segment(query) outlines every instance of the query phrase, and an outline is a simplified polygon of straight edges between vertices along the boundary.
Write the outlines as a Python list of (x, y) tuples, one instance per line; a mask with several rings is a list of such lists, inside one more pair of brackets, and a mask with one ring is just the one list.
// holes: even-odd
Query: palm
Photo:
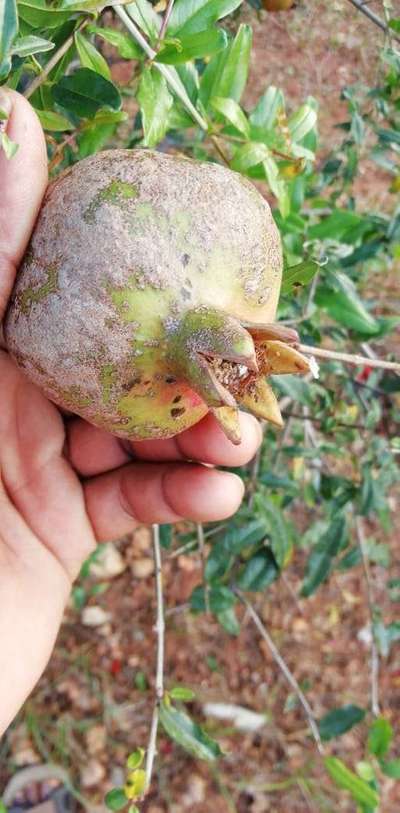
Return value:
[[(223, 518), (236, 511), (243, 493), (241, 481), (236, 477), (192, 461), (215, 465), (236, 466), (245, 463), (253, 456), (260, 441), (260, 430), (252, 417), (241, 416), (243, 442), (237, 448), (230, 444), (210, 416), (175, 439), (125, 444), (75, 417), (64, 421), (57, 409), (20, 372), (4, 350), (0, 350), (1, 409), (0, 420), (0, 633), (3, 666), (0, 672), (0, 694), (5, 700), (0, 710), (0, 733), (11, 720), (43, 670), (51, 651), (72, 581), (96, 541), (119, 536), (132, 530), (136, 523), (173, 522), (182, 518), (203, 521)], [(25, 249), (47, 181), (46, 153), (42, 132), (30, 106), (18, 94), (12, 94), (12, 113), (8, 124), (9, 136), (20, 145), (16, 158), (9, 162), (0, 154), (0, 320), (4, 314), (18, 264)]]

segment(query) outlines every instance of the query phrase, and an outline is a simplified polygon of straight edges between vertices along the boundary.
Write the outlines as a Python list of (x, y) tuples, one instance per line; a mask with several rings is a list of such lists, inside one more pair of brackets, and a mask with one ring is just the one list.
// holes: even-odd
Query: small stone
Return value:
[(103, 609), (102, 607), (94, 605), (86, 607), (82, 610), (81, 617), (81, 621), (83, 625), (91, 627), (96, 627), (106, 623), (111, 619), (111, 614)]
[(142, 551), (142, 552), (150, 550), (151, 546), (151, 532), (149, 528), (145, 526), (137, 528), (134, 532), (133, 537), (133, 547), (134, 551)]
[(154, 573), (154, 564), (153, 559), (147, 557), (143, 557), (135, 560), (131, 563), (131, 570), (134, 577), (138, 579), (146, 579)]
[(204, 778), (199, 775), (192, 775), (188, 781), (187, 792), (183, 795), (182, 802), (187, 809), (204, 801), (206, 793), (206, 782)]
[(98, 785), (105, 776), (105, 771), (103, 765), (97, 760), (93, 759), (89, 759), (82, 769), (80, 775), (81, 784), (82, 788), (90, 788)]
[(105, 747), (106, 743), (106, 728), (101, 725), (95, 725), (86, 732), (85, 740), (86, 739), (87, 750), (91, 756), (95, 754), (103, 751)]
[(101, 546), (98, 554), (95, 560), (90, 567), (90, 576), (96, 580), (100, 580), (114, 578), (122, 573), (126, 568), (126, 564), (121, 554), (114, 543), (108, 543)]

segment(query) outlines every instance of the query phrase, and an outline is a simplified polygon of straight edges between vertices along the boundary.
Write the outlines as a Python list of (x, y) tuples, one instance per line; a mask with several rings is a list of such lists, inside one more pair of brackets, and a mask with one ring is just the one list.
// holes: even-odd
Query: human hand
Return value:
[[(204, 465), (239, 466), (249, 461), (260, 443), (261, 435), (257, 422), (249, 415), (241, 415), (242, 443), (235, 447), (227, 440), (210, 414), (193, 428), (170, 440), (133, 443), (123, 442), (77, 418), (65, 418), (16, 367), (5, 350), (0, 350), (0, 630), (1, 652), (0, 687), (0, 735), (14, 717), (43, 671), (52, 649), (72, 583), (85, 559), (99, 541), (118, 537), (131, 531), (139, 523), (172, 523), (184, 518), (200, 522), (223, 519), (236, 511), (243, 496), (242, 481), (236, 476)], [(47, 182), (47, 164), (45, 142), (38, 120), (29, 104), (18, 94), (0, 89), (0, 109), (8, 111), (7, 135), (20, 146), (16, 155), (10, 162), (0, 153), (0, 322), (4, 315), (18, 265), (25, 250)]]

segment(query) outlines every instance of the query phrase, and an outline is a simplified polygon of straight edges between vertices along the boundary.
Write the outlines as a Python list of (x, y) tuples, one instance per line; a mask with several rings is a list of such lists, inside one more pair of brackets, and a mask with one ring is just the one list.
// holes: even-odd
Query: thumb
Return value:
[(2, 130), (6, 132), (9, 138), (19, 146), (15, 156), (8, 160), (5, 155), (4, 150), (0, 149), (0, 322), (4, 314), (14, 281), (16, 270), (26, 248), (47, 183), (47, 161), (45, 140), (38, 118), (31, 106), (19, 93), (0, 87), (0, 110), (7, 115), (6, 120), (1, 122)]

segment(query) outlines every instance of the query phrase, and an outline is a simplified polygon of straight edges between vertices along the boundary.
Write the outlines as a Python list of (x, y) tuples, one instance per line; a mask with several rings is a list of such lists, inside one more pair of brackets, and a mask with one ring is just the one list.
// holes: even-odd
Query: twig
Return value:
[(361, 517), (357, 516), (355, 522), (357, 538), (361, 554), (365, 580), (367, 597), (368, 608), (370, 617), (371, 637), (371, 672), (370, 676), (371, 692), (371, 708), (372, 712), (375, 716), (379, 716), (380, 712), (379, 703), (379, 655), (376, 641), (374, 633), (374, 605), (372, 591), (372, 587), (370, 578), (363, 523)]
[(400, 42), (400, 38), (392, 34), (391, 30), (385, 22), (377, 15), (366, 5), (365, 0), (348, 0), (357, 10), (363, 14), (372, 22), (378, 27), (387, 35), (392, 35), (392, 38), (399, 42)]
[(163, 18), (157, 42), (157, 49), (158, 49), (165, 35), (168, 25), (173, 8), (174, 4), (174, 0), (168, 0), (168, 4)]
[(319, 347), (315, 347), (303, 344), (300, 344), (295, 347), (302, 353), (325, 359), (335, 360), (354, 365), (363, 365), (371, 367), (392, 370), (395, 372), (400, 373), (400, 363), (378, 359), (373, 359), (368, 357), (355, 354), (351, 354), (334, 351)]
[(303, 709), (318, 750), (320, 755), (324, 755), (324, 749), (319, 732), (318, 726), (315, 719), (311, 708), (297, 681), (276, 646), (252, 604), (248, 600), (241, 590), (234, 588), (234, 591), (247, 610), (252, 620), (268, 647), (275, 661), (281, 670), (285, 678), (295, 693)]
[(197, 538), (198, 546), (200, 554), (202, 570), (202, 580), (204, 589), (205, 607), (206, 612), (209, 613), (210, 611), (210, 587), (205, 578), (206, 558), (205, 544), (204, 529), (202, 523), (198, 523), (196, 526)]
[(156, 611), (156, 624), (155, 628), (157, 636), (157, 659), (155, 689), (156, 697), (153, 712), (146, 758), (146, 791), (150, 787), (154, 760), (156, 752), (156, 745), (159, 716), (159, 706), (164, 694), (164, 658), (165, 636), (164, 606), (163, 595), (162, 572), (161, 554), (159, 532), (159, 526), (155, 524), (152, 527), (152, 534), (153, 552), (155, 567), (156, 595), (157, 610)]
[(74, 37), (76, 33), (81, 31), (88, 23), (88, 19), (84, 19), (81, 23), (64, 42), (48, 61), (41, 72), (32, 82), (27, 88), (24, 93), (25, 98), (29, 99), (33, 94), (44, 82), (47, 78), (49, 74), (66, 53), (74, 41)]
[[(166, 65), (157, 62), (153, 62), (153, 66), (162, 74), (172, 89), (196, 122), (205, 132), (208, 132), (208, 125), (206, 121), (197, 110), (191, 101), (184, 87)], [(135, 40), (142, 48), (150, 60), (154, 60), (157, 55), (156, 51), (152, 48), (123, 7), (119, 6), (114, 7), (115, 12), (129, 31)]]

